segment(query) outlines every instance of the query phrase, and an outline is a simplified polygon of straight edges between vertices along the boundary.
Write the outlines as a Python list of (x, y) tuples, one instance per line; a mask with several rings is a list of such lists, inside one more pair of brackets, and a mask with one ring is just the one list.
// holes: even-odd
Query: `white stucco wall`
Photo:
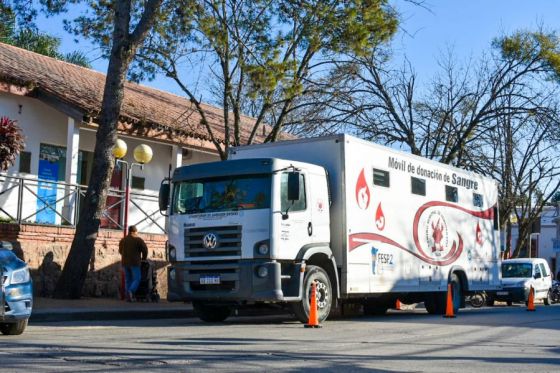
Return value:
[[(35, 99), (3, 93), (0, 93), (0, 116), (7, 116), (11, 119), (17, 120), (26, 138), (26, 144), (25, 151), (31, 152), (31, 174), (19, 174), (19, 156), (13, 167), (7, 170), (7, 176), (19, 176), (36, 180), (39, 169), (39, 152), (41, 143), (65, 147), (67, 140), (68, 119), (66, 115)], [(136, 203), (131, 203), (129, 209), (129, 224), (138, 224), (139, 231), (155, 233), (162, 233), (160, 227), (165, 227), (164, 217), (158, 212), (157, 195), (161, 181), (168, 176), (169, 165), (173, 163), (173, 148), (170, 144), (127, 136), (119, 136), (127, 143), (128, 152), (124, 159), (130, 163), (133, 162), (133, 151), (136, 146), (142, 143), (146, 143), (152, 148), (154, 156), (151, 162), (144, 166), (143, 170), (137, 167), (132, 168), (132, 176), (145, 177), (145, 191), (132, 189), (131, 194), (131, 200)], [(0, 207), (13, 216), (17, 216), (18, 198), (18, 188), (13, 187), (19, 182), (15, 179), (7, 180), (5, 176), (0, 176), (0, 192), (13, 188), (0, 196)], [(34, 214), (37, 210), (37, 181), (25, 181), (27, 188), (23, 188), (22, 219)], [(189, 149), (188, 156), (181, 160), (183, 165), (204, 162), (214, 161), (219, 159), (217, 155)], [(79, 150), (93, 152), (95, 144), (95, 130), (81, 128), (79, 132)], [(68, 189), (61, 186), (57, 192), (57, 199), (63, 198)], [(56, 211), (62, 214), (64, 201), (59, 201), (56, 205)], [(6, 219), (7, 215), (0, 210), (0, 218)], [(27, 221), (35, 223), (35, 217), (31, 216)], [(56, 216), (56, 224), (61, 224), (61, 218)], [(156, 223), (146, 218), (146, 214), (150, 216)], [(77, 127), (81, 124), (76, 122)]]
[[(556, 237), (556, 224), (553, 222), (556, 217), (556, 209), (553, 207), (545, 207), (541, 216), (541, 230), (538, 236), (538, 257), (542, 258), (547, 260), (553, 271), (555, 270), (552, 266), (553, 261), (552, 259), (556, 257), (556, 253), (553, 250), (553, 241)], [(512, 225), (512, 247), (515, 247), (518, 240), (518, 234), (517, 225)], [(534, 240), (536, 238), (534, 234), (533, 236)]]

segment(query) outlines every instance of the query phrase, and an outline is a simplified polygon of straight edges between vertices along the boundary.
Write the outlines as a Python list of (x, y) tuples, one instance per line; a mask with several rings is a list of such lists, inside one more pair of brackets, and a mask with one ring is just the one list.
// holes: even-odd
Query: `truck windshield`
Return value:
[(502, 278), (530, 278), (532, 275), (532, 263), (502, 263)]
[(243, 176), (183, 181), (175, 183), (173, 197), (173, 213), (178, 214), (187, 214), (213, 212), (257, 209), (270, 208), (270, 199), (271, 179), (270, 175), (252, 175), (250, 176)]

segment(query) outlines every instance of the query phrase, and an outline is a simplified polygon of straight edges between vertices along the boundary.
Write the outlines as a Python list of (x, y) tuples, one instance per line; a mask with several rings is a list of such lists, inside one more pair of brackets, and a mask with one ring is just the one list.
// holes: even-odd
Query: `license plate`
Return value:
[(200, 284), (203, 285), (208, 285), (219, 284), (221, 283), (220, 278), (220, 276), (216, 275), (214, 276), (201, 276), (200, 279)]
[(501, 296), (505, 296), (509, 294), (507, 291), (499, 291), (498, 290), (497, 295)]

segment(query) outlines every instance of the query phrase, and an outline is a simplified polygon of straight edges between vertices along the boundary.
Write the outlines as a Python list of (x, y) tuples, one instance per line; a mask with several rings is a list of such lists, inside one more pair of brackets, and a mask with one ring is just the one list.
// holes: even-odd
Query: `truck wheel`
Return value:
[[(427, 295), (424, 303), (427, 310), (429, 314), (439, 315), (443, 315), (446, 313), (447, 299), (447, 291), (443, 292), (438, 292), (432, 293)], [(451, 284), (453, 297), (452, 299), (453, 305), (453, 309), (454, 313), (458, 313), (462, 300), (463, 294), (461, 284), (459, 278), (456, 274), (452, 274), (448, 283)]]
[[(462, 302), (463, 296), (462, 288), (460, 280), (458, 276), (454, 272), (450, 278), (450, 282), (452, 290), (453, 311), (455, 315), (458, 312)], [(443, 313), (445, 313), (446, 303), (445, 301), (444, 305), (444, 309)], [(447, 292), (445, 292), (445, 296), (447, 297)]]
[(309, 320), (310, 300), (311, 290), (311, 284), (316, 281), (316, 293), (318, 313), (318, 321), (323, 322), (329, 315), (332, 303), (332, 289), (330, 280), (327, 274), (321, 267), (310, 265), (306, 267), (305, 276), (303, 282), (303, 288), (302, 301), (290, 304), (296, 317), (301, 322), (306, 324)]
[(28, 321), (27, 318), (26, 320), (22, 320), (15, 323), (0, 323), (0, 332), (5, 335), (21, 335), (24, 331), (27, 325)]
[(424, 304), (426, 309), (429, 314), (436, 315), (441, 315), (445, 314), (445, 304), (446, 299), (445, 298), (446, 292), (439, 292), (427, 294), (426, 299), (425, 297)]
[(208, 305), (203, 303), (197, 302), (193, 302), (193, 308), (195, 313), (202, 321), (209, 322), (221, 322), (225, 320), (230, 316), (231, 312), (231, 308), (226, 306)]

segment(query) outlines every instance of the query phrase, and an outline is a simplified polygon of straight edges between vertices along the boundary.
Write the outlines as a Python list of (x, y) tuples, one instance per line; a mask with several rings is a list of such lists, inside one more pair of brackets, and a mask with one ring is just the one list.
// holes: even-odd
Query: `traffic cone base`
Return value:
[(453, 306), (452, 289), (452, 285), (448, 283), (447, 299), (446, 308), (446, 312), (444, 316), (446, 318), (455, 318)]
[(527, 311), (532, 311), (532, 312), (536, 311), (534, 303), (534, 288), (531, 286), (529, 293), (529, 298), (527, 304)]
[(321, 325), (319, 324), (318, 317), (317, 303), (316, 294), (316, 284), (314, 281), (311, 285), (310, 306), (308, 323), (303, 326), (306, 328), (321, 328)]

